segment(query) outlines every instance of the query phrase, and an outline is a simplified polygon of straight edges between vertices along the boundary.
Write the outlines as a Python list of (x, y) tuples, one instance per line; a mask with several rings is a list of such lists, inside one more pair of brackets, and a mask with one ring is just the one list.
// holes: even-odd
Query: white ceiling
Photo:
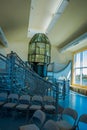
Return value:
[[(51, 8), (51, 4), (55, 4), (56, 0), (33, 0), (35, 2), (34, 7), (31, 6), (32, 0), (4, 0), (0, 0), (0, 28), (1, 26), (7, 38), (8, 42), (10, 41), (11, 42), (15, 40), (20, 40), (20, 42), (28, 38), (27, 36), (29, 29), (28, 29), (30, 22), (29, 23), (30, 17), (30, 9), (36, 10), (38, 11), (33, 12), (32, 16), (32, 25), (31, 25), (34, 30), (38, 30), (43, 27), (42, 26), (46, 25), (47, 16), (47, 12), (50, 13), (49, 10)], [(61, 16), (47, 35), (52, 45), (56, 46), (61, 48), (63, 46), (66, 44), (67, 44), (82, 34), (86, 32), (87, 32), (87, 0), (70, 0), (70, 1), (67, 7)], [(87, 46), (87, 44), (86, 42), (81, 45), (81, 47), (79, 44), (79, 48)], [(43, 19), (43, 16), (45, 16), (46, 20)], [(76, 50), (76, 48), (75, 48), (70, 51), (72, 51)], [(38, 23), (39, 27), (35, 24)]]
[[(53, 24), (54, 22), (51, 20), (58, 16), (59, 16), (61, 12), (61, 9), (59, 13), (59, 11), (57, 11), (63, 1), (63, 0), (38, 0), (34, 1), (36, 0), (31, 0), (30, 14), (29, 21), (29, 31), (28, 29), (29, 33), (29, 36), (33, 36), (32, 35), (39, 32), (44, 33), (48, 33), (48, 27), (51, 22), (52, 21)], [(64, 0), (64, 4), (65, 3), (67, 6), (68, 2), (67, 0)]]

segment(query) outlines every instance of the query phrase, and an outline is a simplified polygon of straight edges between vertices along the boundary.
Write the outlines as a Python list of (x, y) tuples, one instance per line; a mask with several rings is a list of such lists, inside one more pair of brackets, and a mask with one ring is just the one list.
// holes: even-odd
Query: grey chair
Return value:
[(46, 122), (41, 129), (42, 130), (59, 130), (58, 126), (57, 126), (55, 121), (51, 120), (50, 120), (46, 121)]
[(77, 125), (76, 126), (78, 130), (80, 129), (80, 123), (83, 123), (87, 125), (87, 114), (82, 114), (81, 116), (80, 114), (79, 120), (78, 118)]
[(13, 111), (18, 103), (19, 98), (18, 94), (12, 93), (8, 95), (7, 104), (6, 102), (3, 106), (4, 112), (5, 115), (12, 114)]
[(2, 106), (5, 108), (13, 108), (17, 105), (19, 97), (18, 94), (12, 93), (8, 95), (8, 102)]
[(37, 130), (41, 129), (42, 126), (44, 122), (46, 117), (45, 113), (41, 110), (36, 110), (33, 115), (29, 122), (29, 124), (25, 125), (19, 127), (19, 130)]
[(19, 102), (17, 106), (16, 107), (16, 112), (19, 112), (27, 114), (26, 115), (26, 121), (28, 118), (29, 109), (30, 103), (30, 96), (28, 95), (21, 95), (19, 99)]
[(65, 108), (63, 112), (62, 113), (62, 119), (61, 120), (56, 122), (56, 123), (60, 129), (61, 130), (71, 130), (75, 128), (76, 123), (78, 116), (78, 115), (77, 111), (71, 108)]
[(28, 124), (30, 125), (21, 126), (20, 125), (19, 130), (41, 130), (34, 124)]
[(55, 101), (53, 97), (51, 96), (44, 96), (43, 99), (43, 107), (44, 111), (48, 113), (53, 113), (51, 114), (55, 113), (56, 108), (55, 105)]
[(32, 120), (34, 124), (35, 123), (40, 129), (44, 123), (46, 119), (46, 114), (41, 110), (36, 110), (33, 115), (31, 119), (31, 122)]
[(42, 96), (38, 95), (34, 95), (31, 100), (31, 105), (29, 109), (30, 111), (34, 111), (42, 109), (42, 104), (43, 100)]

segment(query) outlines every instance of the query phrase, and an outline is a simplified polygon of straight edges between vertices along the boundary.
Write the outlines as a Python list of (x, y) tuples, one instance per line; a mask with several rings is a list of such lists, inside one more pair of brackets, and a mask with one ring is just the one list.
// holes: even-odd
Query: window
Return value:
[(87, 86), (87, 50), (74, 54), (74, 58), (73, 71), (73, 84), (76, 84), (82, 86)]

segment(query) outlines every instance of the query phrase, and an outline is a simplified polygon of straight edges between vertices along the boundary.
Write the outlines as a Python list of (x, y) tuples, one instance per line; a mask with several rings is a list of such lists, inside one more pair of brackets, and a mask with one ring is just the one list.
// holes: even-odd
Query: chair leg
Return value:
[(26, 122), (28, 122), (29, 114), (29, 110), (27, 108), (26, 117)]

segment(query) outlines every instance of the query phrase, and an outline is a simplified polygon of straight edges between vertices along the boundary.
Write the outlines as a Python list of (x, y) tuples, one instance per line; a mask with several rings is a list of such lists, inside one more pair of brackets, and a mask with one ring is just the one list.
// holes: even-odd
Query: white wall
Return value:
[(65, 67), (68, 63), (71, 59), (72, 61), (72, 53), (71, 52), (67, 52), (63, 53), (59, 52), (59, 50), (56, 46), (52, 46), (51, 49), (51, 62), (54, 62), (54, 72), (58, 71)]
[(23, 42), (19, 41), (15, 40), (17, 41), (11, 41), (9, 42), (7, 47), (4, 47), (4, 46), (0, 44), (0, 53), (2, 53), (4, 55), (8, 54), (12, 51), (17, 53), (20, 58), (25, 61), (27, 60), (28, 56), (28, 49), (29, 39), (24, 40)]
[[(11, 51), (16, 52), (21, 59), (25, 61), (27, 61), (28, 55), (28, 45), (30, 40), (28, 38), (26, 39), (22, 42), (19, 40), (11, 41), (13, 40), (9, 39), (8, 47), (3, 47), (5, 46), (0, 45), (0, 53), (4, 54), (5, 55), (11, 52)], [(65, 67), (69, 61), (70, 60), (72, 60), (72, 53), (69, 52), (65, 53), (60, 53), (57, 47), (55, 46), (51, 46), (51, 62), (54, 62), (54, 70), (55, 72)]]

